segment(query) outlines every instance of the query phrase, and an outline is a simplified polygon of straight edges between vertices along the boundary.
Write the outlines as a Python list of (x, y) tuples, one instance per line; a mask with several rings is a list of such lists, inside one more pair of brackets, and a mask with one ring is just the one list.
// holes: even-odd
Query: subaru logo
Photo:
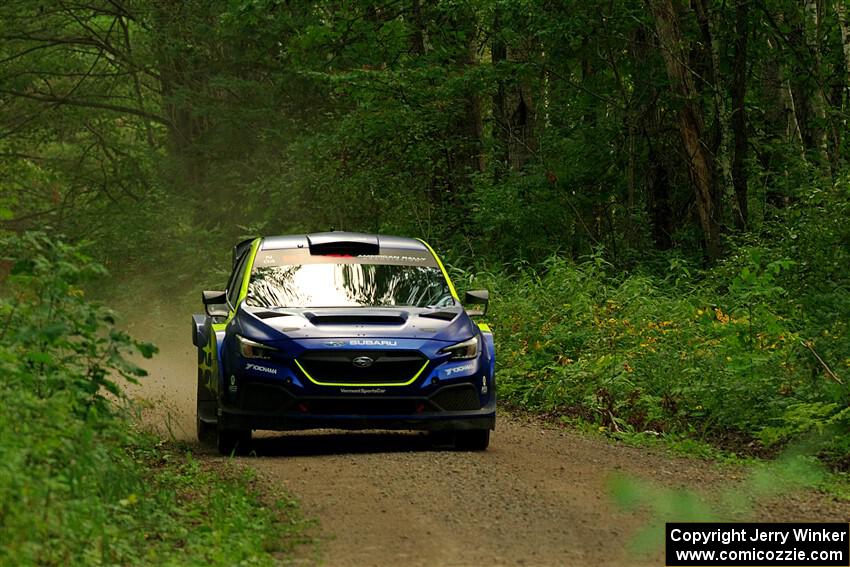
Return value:
[(353, 359), (352, 362), (353, 365), (359, 368), (368, 368), (373, 364), (374, 360), (367, 356), (360, 356)]

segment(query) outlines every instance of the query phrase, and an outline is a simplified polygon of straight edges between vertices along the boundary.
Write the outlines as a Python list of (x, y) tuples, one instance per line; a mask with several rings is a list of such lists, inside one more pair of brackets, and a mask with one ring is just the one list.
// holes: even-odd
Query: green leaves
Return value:
[(147, 342), (135, 342), (134, 345), (142, 355), (145, 358), (152, 358), (160, 350), (154, 344)]
[[(539, 411), (583, 418), (611, 435), (670, 434), (759, 451), (765, 446), (785, 444), (822, 426), (824, 454), (849, 454), (850, 444), (843, 442), (850, 419), (838, 417), (837, 408), (846, 407), (849, 392), (821, 373), (818, 361), (800, 346), (800, 331), (806, 323), (787, 288), (798, 265), (768, 248), (742, 248), (734, 263), (722, 264), (711, 271), (679, 270), (664, 278), (640, 274), (618, 274), (599, 254), (578, 265), (553, 256), (539, 270), (526, 269), (482, 276), (485, 284), (496, 290), (491, 312), (496, 333), (500, 398)], [(820, 341), (848, 353), (849, 346), (832, 332), (820, 333)]]
[(0, 455), (0, 565), (134, 565), (138, 564), (271, 565), (288, 549), (286, 536), (297, 534), (302, 527), (293, 509), (277, 510), (260, 502), (245, 481), (200, 467), (195, 460), (136, 432), (125, 412), (123, 385), (147, 373), (127, 358), (136, 352), (148, 359), (158, 351), (153, 344), (135, 340), (116, 327), (112, 313), (85, 299), (80, 283), (103, 272), (76, 247), (38, 232), (0, 239), (5, 259), (20, 267), (5, 280), (0, 297)]
[(109, 414), (113, 408), (104, 395), (122, 396), (121, 388), (114, 377), (122, 377), (131, 382), (147, 373), (127, 359), (134, 351), (149, 359), (158, 351), (153, 344), (134, 340), (126, 333), (115, 328), (114, 314), (99, 305), (86, 301), (81, 284), (105, 273), (104, 267), (94, 263), (79, 248), (37, 232), (29, 232), (17, 237), (7, 237), (0, 240), (0, 247), (12, 263), (6, 295), (0, 296), (0, 312), (6, 315), (3, 322), (9, 356), (4, 365), (20, 384), (29, 384), (39, 397), (48, 398), (60, 391), (74, 394), (73, 408), (83, 420), (92, 406)]

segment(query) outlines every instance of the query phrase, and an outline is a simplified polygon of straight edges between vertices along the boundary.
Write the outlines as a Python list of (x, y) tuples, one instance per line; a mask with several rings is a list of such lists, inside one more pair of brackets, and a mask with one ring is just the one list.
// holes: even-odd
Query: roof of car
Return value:
[(261, 250), (271, 250), (304, 248), (317, 243), (345, 242), (376, 243), (383, 249), (428, 251), (427, 245), (418, 239), (395, 236), (341, 231), (326, 232), (297, 235), (269, 236), (262, 239)]

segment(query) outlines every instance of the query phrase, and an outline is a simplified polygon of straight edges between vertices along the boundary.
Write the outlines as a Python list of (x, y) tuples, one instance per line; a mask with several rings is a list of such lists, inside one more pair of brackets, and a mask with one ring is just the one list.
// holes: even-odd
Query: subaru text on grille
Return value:
[(257, 238), (240, 243), (233, 250), (232, 272), (224, 291), (203, 291), (206, 313), (193, 315), (193, 340), (198, 352), (197, 426), (199, 440), (217, 440), (219, 450), (226, 454), (247, 448), (253, 430), (289, 430), (321, 428), (430, 430), (452, 434), (459, 449), (486, 450), (495, 421), (494, 347), (492, 334), (486, 324), (473, 322), (472, 316), (486, 313), (487, 291), (467, 291), (464, 303), (484, 308), (465, 310), (439, 258), (423, 240), (333, 231), (306, 235)]

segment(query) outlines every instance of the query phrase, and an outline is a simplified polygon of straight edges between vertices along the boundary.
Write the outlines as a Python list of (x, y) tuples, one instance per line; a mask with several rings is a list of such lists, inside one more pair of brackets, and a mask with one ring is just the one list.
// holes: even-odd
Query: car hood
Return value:
[(368, 308), (291, 309), (268, 310), (243, 306), (239, 307), (234, 322), (238, 333), (257, 341), (269, 343), (287, 339), (380, 338), (433, 340), (452, 343), (471, 337), (477, 328), (461, 306), (441, 308)]

